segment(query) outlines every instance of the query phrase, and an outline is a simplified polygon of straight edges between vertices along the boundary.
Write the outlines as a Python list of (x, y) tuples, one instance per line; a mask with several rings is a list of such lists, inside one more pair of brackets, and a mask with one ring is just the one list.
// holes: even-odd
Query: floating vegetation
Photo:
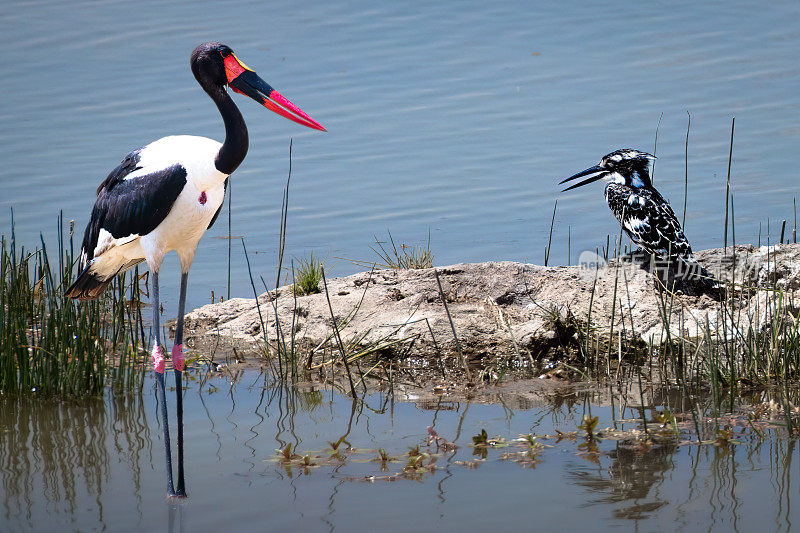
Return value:
[(427, 443), (428, 446), (435, 444), (438, 448), (446, 452), (455, 450), (459, 447), (455, 443), (451, 442), (440, 436), (432, 426), (428, 426), (427, 429), (429, 436)]
[[(606, 394), (595, 388), (593, 392), (570, 393), (561, 398), (584, 399), (584, 409), (581, 413), (580, 402), (559, 404), (555, 396), (551, 413), (561, 412), (565, 417), (554, 416), (555, 427), (543, 433), (525, 433), (514, 436), (492, 435), (483, 427), (473, 435), (461, 433), (460, 424), (452, 441), (441, 435), (434, 426), (428, 426), (417, 442), (402, 451), (402, 443), (397, 441), (395, 450), (385, 443), (379, 448), (363, 448), (346, 440), (351, 434), (352, 415), (346, 433), (335, 442), (329, 442), (330, 448), (318, 451), (300, 451), (294, 443), (283, 443), (265, 463), (275, 463), (288, 474), (310, 475), (319, 469), (337, 479), (355, 482), (398, 482), (404, 480), (419, 481), (444, 473), (451, 474), (454, 466), (470, 470), (498, 461), (513, 463), (524, 469), (533, 469), (543, 462), (554, 460), (553, 453), (567, 453), (596, 465), (614, 464), (622, 457), (658, 458), (675, 452), (682, 446), (717, 448), (722, 454), (742, 444), (755, 445), (767, 438), (786, 438), (790, 434), (784, 421), (784, 407), (767, 393), (751, 404), (745, 400), (723, 413), (715, 403), (703, 401), (702, 416), (687, 410), (675, 411), (662, 405), (627, 403), (627, 407), (611, 408), (612, 426), (587, 408)], [(670, 397), (665, 388), (655, 394), (662, 399)], [(672, 387), (672, 395), (680, 395), (680, 388)], [(623, 418), (625, 411), (635, 416)], [(354, 402), (353, 413), (359, 412)]]
[(528, 448), (520, 451), (516, 451), (501, 453), (500, 460), (514, 462), (525, 468), (534, 468), (543, 461), (541, 454), (547, 446), (537, 442), (537, 437), (531, 434), (521, 435), (514, 441), (519, 446)]
[(476, 446), (486, 446), (488, 442), (488, 435), (485, 429), (482, 429), (479, 434), (472, 437), (473, 445)]
[(141, 308), (139, 277), (137, 271), (131, 276), (119, 275), (100, 299), (88, 302), (77, 302), (65, 297), (63, 292), (73, 278), (74, 251), (71, 227), (67, 246), (64, 233), (63, 216), (59, 216), (58, 252), (54, 262), (42, 236), (41, 247), (29, 251), (16, 243), (12, 213), (11, 237), (0, 236), (0, 395), (38, 395), (72, 397), (101, 395), (108, 384), (116, 392), (128, 392), (141, 389), (143, 383), (141, 362), (146, 346)]
[(592, 417), (588, 414), (584, 416), (583, 422), (579, 425), (579, 429), (585, 430), (587, 439), (593, 439), (595, 435), (594, 436), (595, 427), (597, 426), (599, 418), (596, 416)]

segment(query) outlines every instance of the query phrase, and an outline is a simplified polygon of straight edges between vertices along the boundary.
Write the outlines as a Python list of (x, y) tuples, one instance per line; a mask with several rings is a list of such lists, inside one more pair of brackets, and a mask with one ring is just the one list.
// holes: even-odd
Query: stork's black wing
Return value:
[(95, 256), (103, 251), (97, 249), (101, 229), (108, 231), (114, 239), (118, 239), (146, 235), (155, 229), (166, 217), (187, 182), (187, 171), (179, 163), (166, 168), (128, 178), (131, 173), (142, 170), (139, 164), (139, 150), (127, 155), (118, 167), (114, 169), (98, 188), (97, 199), (84, 234), (80, 270), (84, 269)]

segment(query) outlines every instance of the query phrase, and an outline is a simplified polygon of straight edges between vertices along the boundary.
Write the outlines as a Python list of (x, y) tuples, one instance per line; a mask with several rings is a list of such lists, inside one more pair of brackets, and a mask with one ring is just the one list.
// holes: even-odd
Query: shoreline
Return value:
[[(745, 330), (762, 331), (771, 319), (770, 300), (776, 289), (790, 291), (800, 286), (800, 245), (753, 246), (744, 245), (696, 252), (696, 259), (720, 280), (733, 283), (724, 303), (710, 296), (659, 290), (656, 278), (635, 262), (613, 260), (607, 264), (547, 267), (513, 262), (470, 263), (415, 270), (376, 270), (328, 280), (321, 293), (296, 297), (289, 285), (261, 294), (257, 299), (237, 298), (196, 308), (185, 316), (187, 346), (207, 352), (212, 359), (233, 356), (241, 363), (266, 364), (265, 331), (272, 352), (290, 349), (298, 368), (315, 370), (333, 361), (344, 347), (349, 359), (416, 360), (419, 367), (429, 367), (433, 373), (463, 369), (465, 358), (471, 368), (484, 368), (496, 358), (505, 358), (516, 366), (543, 369), (562, 360), (572, 360), (592, 335), (619, 350), (621, 363), (622, 349), (646, 352), (667, 342), (698, 340), (714, 332), (723, 340)], [(442, 282), (440, 291), (434, 269)]]

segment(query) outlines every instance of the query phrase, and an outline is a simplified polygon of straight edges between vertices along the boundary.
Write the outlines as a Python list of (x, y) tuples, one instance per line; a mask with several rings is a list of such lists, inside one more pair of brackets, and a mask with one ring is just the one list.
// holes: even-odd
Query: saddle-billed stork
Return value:
[[(213, 225), (221, 210), (229, 176), (242, 162), (248, 150), (248, 131), (242, 115), (226, 90), (227, 85), (286, 118), (310, 128), (326, 131), (321, 125), (275, 90), (235, 56), (231, 48), (218, 42), (207, 42), (195, 48), (191, 55), (191, 69), (197, 81), (217, 106), (225, 125), (225, 139), (223, 143), (200, 136), (167, 136), (129, 153), (98, 187), (97, 198), (84, 234), (80, 259), (80, 276), (65, 292), (69, 298), (88, 300), (97, 298), (117, 275), (146, 260), (153, 282), (153, 356), (163, 421), (169, 495), (184, 497), (182, 378), (184, 359), (182, 349), (184, 316), (188, 274), (200, 237)], [(164, 379), (165, 361), (159, 341), (159, 271), (164, 255), (173, 250), (178, 253), (181, 269), (181, 279), (176, 332), (171, 356), (176, 380), (178, 479), (174, 489)]]

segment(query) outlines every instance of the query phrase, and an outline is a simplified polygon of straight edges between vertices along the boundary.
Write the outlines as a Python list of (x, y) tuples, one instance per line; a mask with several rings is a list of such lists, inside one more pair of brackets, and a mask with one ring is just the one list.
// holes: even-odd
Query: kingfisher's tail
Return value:
[(702, 265), (692, 256), (682, 258), (682, 261), (686, 267), (686, 272), (683, 278), (689, 281), (703, 283), (713, 288), (718, 288), (720, 285), (718, 280)]
[(701, 293), (715, 293), (723, 289), (723, 287), (717, 278), (695, 259), (691, 253), (670, 258), (669, 278), (691, 285), (691, 292), (698, 291)]

